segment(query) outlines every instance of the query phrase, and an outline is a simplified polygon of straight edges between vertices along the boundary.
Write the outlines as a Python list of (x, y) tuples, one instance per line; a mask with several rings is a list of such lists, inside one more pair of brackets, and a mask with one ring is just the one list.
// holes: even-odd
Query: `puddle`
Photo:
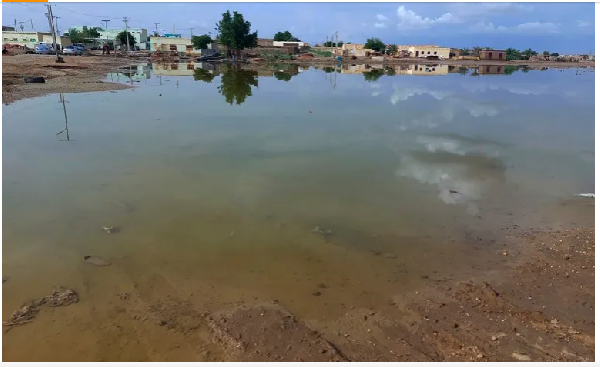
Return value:
[[(564, 207), (564, 199), (594, 190), (594, 81), (591, 72), (575, 77), (573, 72), (470, 69), (426, 66), (387, 68), (357, 66), (320, 68), (285, 65), (272, 70), (246, 70), (238, 66), (201, 63), (138, 65), (107, 76), (107, 80), (135, 84), (134, 89), (108, 93), (60, 94), (3, 105), (3, 275), (11, 279), (3, 287), (3, 319), (24, 302), (58, 284), (77, 290), (81, 301), (58, 315), (40, 314), (32, 324), (12, 331), (4, 351), (31, 337), (54, 340), (36, 352), (44, 356), (53, 351), (70, 359), (138, 359), (149, 358), (146, 347), (118, 343), (141, 339), (151, 347), (165, 332), (154, 324), (127, 328), (132, 317), (121, 309), (141, 311), (167, 296), (185, 300), (198, 309), (213, 310), (242, 302), (277, 300), (296, 315), (309, 319), (331, 319), (346, 313), (349, 307), (386, 309), (395, 295), (425, 282), (434, 272), (459, 274), (481, 260), (481, 248), (503, 245), (501, 229), (514, 223), (536, 225), (581, 220)], [(111, 260), (111, 267), (93, 267), (80, 260), (88, 254)], [(108, 224), (120, 230), (109, 236), (102, 228)], [(159, 356), (167, 352), (168, 343), (157, 346)], [(119, 293), (132, 294), (129, 300), (118, 299)], [(328, 230), (328, 236), (312, 230), (317, 227)]]

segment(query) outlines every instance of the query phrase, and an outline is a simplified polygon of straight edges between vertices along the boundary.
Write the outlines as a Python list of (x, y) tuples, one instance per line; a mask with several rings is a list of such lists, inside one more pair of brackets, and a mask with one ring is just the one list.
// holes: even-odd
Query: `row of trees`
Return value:
[(70, 37), (72, 43), (83, 43), (87, 39), (95, 39), (100, 37), (100, 31), (103, 31), (103, 29), (99, 27), (93, 27), (89, 28), (84, 26), (81, 31), (75, 28), (72, 28), (65, 32), (64, 35)]
[(374, 51), (387, 54), (388, 55), (393, 55), (397, 53), (398, 51), (398, 46), (394, 44), (387, 45), (380, 40), (382, 39), (376, 38), (368, 38), (365, 44), (365, 48), (374, 50)]
[[(510, 61), (511, 60), (529, 60), (530, 57), (538, 55), (538, 52), (531, 49), (531, 48), (521, 51), (517, 49), (513, 48), (506, 48), (506, 59)], [(492, 50), (492, 47), (480, 47), (478, 46), (471, 49), (467, 48), (463, 48), (459, 50), (461, 56), (479, 56), (479, 51)], [(551, 53), (548, 51), (543, 51), (542, 55), (547, 59), (551, 56), (559, 56), (559, 53)]]

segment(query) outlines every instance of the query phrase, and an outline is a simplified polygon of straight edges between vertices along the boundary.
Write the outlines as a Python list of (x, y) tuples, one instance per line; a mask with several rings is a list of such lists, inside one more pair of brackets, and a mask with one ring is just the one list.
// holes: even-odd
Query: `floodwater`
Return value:
[[(392, 298), (441, 273), (460, 276), (483, 267), (481, 254), (506, 244), (502, 229), (513, 226), (591, 225), (592, 216), (580, 214), (594, 199), (573, 197), (579, 193), (594, 193), (594, 70), (517, 70), (507, 67), (458, 68), (420, 65), (383, 69), (355, 66), (318, 69), (284, 65), (274, 72), (204, 64), (139, 65), (107, 76), (107, 80), (133, 84), (134, 89), (115, 92), (52, 95), (3, 106), (3, 277), (3, 320), (26, 301), (50, 294), (55, 284), (75, 289), (81, 298), (78, 304), (42, 311), (32, 323), (10, 329), (3, 337), (4, 360), (162, 360), (197, 359), (202, 348), (189, 333), (161, 327), (162, 318), (194, 317), (196, 311), (213, 311), (236, 304), (275, 300), (300, 317), (310, 320), (337, 318), (351, 306), (386, 310)], [(113, 263), (98, 268), (82, 261), (84, 255), (100, 256)], [(114, 226), (116, 230), (107, 234), (102, 226)]]

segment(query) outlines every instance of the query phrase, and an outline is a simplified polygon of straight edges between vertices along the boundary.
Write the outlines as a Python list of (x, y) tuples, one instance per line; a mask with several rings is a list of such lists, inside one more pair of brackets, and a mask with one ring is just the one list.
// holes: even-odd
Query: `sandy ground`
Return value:
[[(107, 296), (113, 298), (114, 311), (108, 324), (77, 326), (84, 328), (96, 327), (102, 338), (97, 341), (98, 351), (92, 354), (69, 353), (69, 358), (59, 351), (67, 347), (58, 328), (56, 336), (49, 339), (32, 354), (20, 345), (33, 342), (28, 333), (44, 323), (40, 320), (24, 326), (3, 327), (3, 361), (46, 360), (105, 360), (250, 361), (595, 361), (595, 297), (594, 288), (595, 230), (576, 228), (557, 231), (528, 229), (524, 231), (511, 227), (505, 231), (507, 244), (485, 254), (497, 257), (494, 265), (463, 279), (453, 279), (443, 269), (423, 278), (426, 284), (408, 292), (389, 296), (389, 304), (376, 308), (364, 309), (348, 305), (346, 313), (333, 318), (319, 319), (299, 319), (277, 300), (234, 303), (213, 308), (208, 299), (204, 305), (188, 301), (184, 295), (157, 295), (156, 299), (135, 289)], [(37, 317), (58, 319), (74, 305), (55, 310), (43, 309)], [(325, 284), (318, 293), (329, 292)], [(315, 302), (321, 301), (315, 292)], [(76, 327), (71, 320), (69, 328)]]
[[(129, 87), (123, 84), (113, 83), (103, 81), (108, 73), (133, 62), (129, 59), (97, 56), (64, 56), (65, 63), (55, 63), (55, 56), (27, 54), (2, 57), (2, 101), (4, 105), (22, 99), (31, 98), (54, 93), (71, 93), (101, 91), (124, 89)], [(22, 78), (42, 76), (46, 79), (46, 83), (25, 84)]]

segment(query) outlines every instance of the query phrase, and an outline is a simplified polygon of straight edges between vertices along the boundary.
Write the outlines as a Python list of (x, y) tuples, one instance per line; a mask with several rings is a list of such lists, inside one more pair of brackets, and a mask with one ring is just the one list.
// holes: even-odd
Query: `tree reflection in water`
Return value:
[(252, 95), (252, 86), (258, 87), (258, 73), (253, 70), (244, 70), (235, 65), (221, 65), (218, 71), (212, 73), (207, 70), (201, 69), (196, 69), (194, 72), (194, 79), (209, 83), (211, 83), (216, 76), (220, 76), (221, 85), (217, 87), (218, 91), (224, 96), (227, 103), (240, 105), (244, 102), (246, 98)]

